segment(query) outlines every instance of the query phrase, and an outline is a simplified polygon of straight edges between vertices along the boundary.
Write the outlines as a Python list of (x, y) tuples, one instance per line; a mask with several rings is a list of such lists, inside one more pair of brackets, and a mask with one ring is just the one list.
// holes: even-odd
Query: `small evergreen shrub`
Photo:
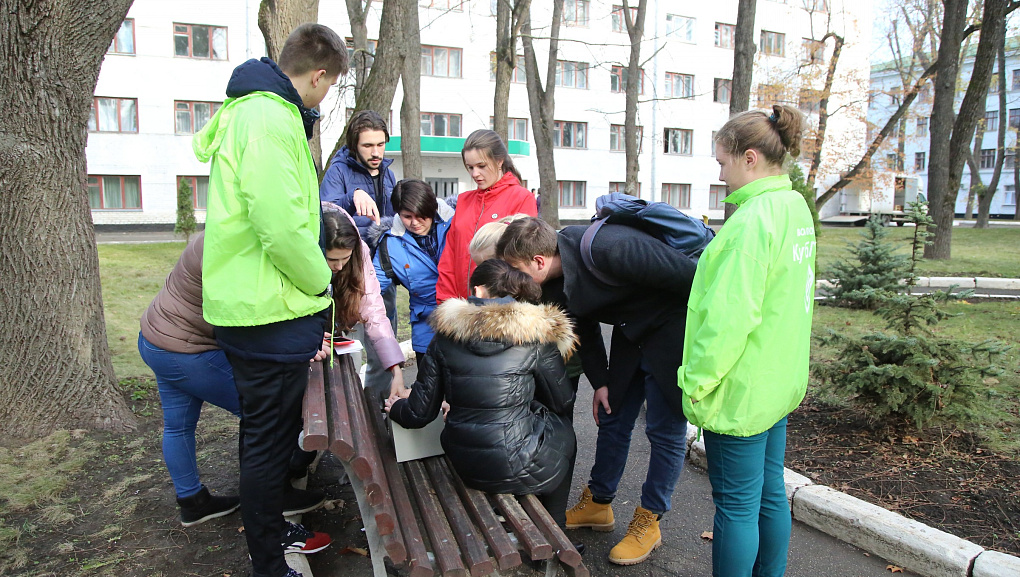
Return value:
[(1000, 374), (1001, 370), (993, 362), (1009, 348), (993, 340), (971, 343), (938, 337), (930, 328), (951, 315), (940, 308), (948, 300), (967, 298), (973, 290), (954, 294), (944, 291), (913, 295), (910, 290), (916, 282), (915, 267), (922, 256), (932, 223), (923, 203), (912, 203), (907, 219), (917, 225), (909, 261), (904, 270), (907, 291), (866, 287), (846, 296), (851, 301), (875, 303), (875, 313), (887, 321), (886, 330), (854, 337), (829, 330), (827, 335), (814, 335), (819, 344), (837, 349), (836, 360), (829, 362), (812, 364), (812, 373), (836, 394), (867, 407), (874, 419), (880, 419), (893, 415), (909, 419), (920, 428), (937, 415), (965, 422), (985, 409), (988, 393), (982, 379)]
[(794, 190), (800, 193), (804, 199), (811, 213), (814, 225), (816, 238), (822, 235), (822, 231), (819, 216), (815, 203), (816, 199), (814, 189), (807, 186), (803, 171), (799, 163), (792, 159), (788, 161), (789, 167), (788, 173)]
[(181, 234), (185, 236), (186, 243), (196, 231), (197, 227), (194, 211), (194, 202), (192, 189), (189, 183), (184, 179), (180, 179), (177, 191), (177, 200), (176, 221), (174, 231), (175, 234)]
[(893, 292), (903, 288), (900, 284), (909, 274), (909, 266), (910, 260), (906, 255), (896, 254), (896, 247), (886, 240), (888, 234), (879, 217), (872, 217), (867, 222), (862, 235), (862, 240), (855, 244), (849, 244), (851, 256), (837, 262), (821, 274), (821, 278), (829, 279), (833, 283), (831, 287), (823, 287), (823, 292), (832, 299), (829, 304), (851, 308), (874, 309), (879, 303), (879, 297), (887, 292)]

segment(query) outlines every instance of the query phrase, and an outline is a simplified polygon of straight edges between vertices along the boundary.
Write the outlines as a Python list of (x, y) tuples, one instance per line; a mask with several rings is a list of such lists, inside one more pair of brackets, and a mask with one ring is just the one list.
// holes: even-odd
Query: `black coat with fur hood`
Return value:
[(542, 494), (553, 490), (563, 479), (576, 452), (576, 441), (570, 418), (575, 396), (564, 369), (563, 357), (573, 351), (575, 339), (569, 319), (557, 306), (519, 303), (511, 299), (448, 299), (433, 312), (430, 320), (436, 332), (424, 358), (409, 398), (394, 403), (389, 416), (406, 428), (421, 428), (437, 417), (444, 399), (451, 405), (440, 440), (451, 463), (468, 486), (487, 492), (520, 494)]

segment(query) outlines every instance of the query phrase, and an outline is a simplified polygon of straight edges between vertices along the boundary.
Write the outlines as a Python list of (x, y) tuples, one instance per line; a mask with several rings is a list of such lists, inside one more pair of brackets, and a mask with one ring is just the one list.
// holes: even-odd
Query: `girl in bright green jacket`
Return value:
[(794, 191), (783, 167), (785, 158), (799, 155), (803, 119), (796, 107), (776, 105), (771, 115), (758, 111), (745, 112), (729, 120), (716, 134), (716, 153), (721, 179), (731, 192), (725, 201), (739, 207), (700, 257), (688, 305), (683, 360), (677, 379), (683, 391), (683, 411), (691, 423), (703, 429), (714, 502), (713, 577), (781, 577), (785, 570), (792, 521), (783, 482), (787, 415), (799, 405), (806, 391), (814, 291), (815, 237), (812, 216), (802, 196)]

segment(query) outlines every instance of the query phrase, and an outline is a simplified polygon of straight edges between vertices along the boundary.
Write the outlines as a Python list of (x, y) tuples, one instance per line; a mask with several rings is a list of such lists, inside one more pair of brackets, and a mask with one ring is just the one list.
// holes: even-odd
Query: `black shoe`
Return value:
[(204, 484), (200, 491), (194, 495), (184, 498), (177, 498), (177, 502), (180, 508), (182, 526), (189, 527), (202, 523), (211, 519), (231, 514), (239, 508), (239, 498), (235, 496), (214, 496), (209, 493)]
[(586, 550), (586, 545), (582, 542), (577, 542), (572, 544), (578, 553), (579, 554), (583, 556)]
[(306, 513), (319, 508), (325, 503), (326, 497), (323, 493), (312, 491), (296, 489), (288, 487), (285, 491), (283, 497), (283, 516), (290, 516)]
[(304, 451), (299, 448), (295, 448), (288, 466), (288, 472), (290, 480), (296, 480), (306, 477), (308, 473), (308, 468), (314, 461), (317, 455), (317, 451)]

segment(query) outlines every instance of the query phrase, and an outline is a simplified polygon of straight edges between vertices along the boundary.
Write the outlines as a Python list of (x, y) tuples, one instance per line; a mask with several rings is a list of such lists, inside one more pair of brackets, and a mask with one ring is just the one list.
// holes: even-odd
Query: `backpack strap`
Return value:
[(599, 230), (606, 221), (607, 217), (604, 217), (593, 222), (585, 231), (582, 237), (580, 247), (581, 259), (588, 271), (598, 280), (607, 285), (616, 287), (623, 286), (624, 283), (622, 283), (598, 269), (594, 263), (592, 253), (592, 244), (595, 236)]
[(389, 254), (387, 238), (384, 235), (377, 246), (377, 248), (380, 264), (387, 278), (393, 283), (399, 284), (395, 273), (393, 270)]

